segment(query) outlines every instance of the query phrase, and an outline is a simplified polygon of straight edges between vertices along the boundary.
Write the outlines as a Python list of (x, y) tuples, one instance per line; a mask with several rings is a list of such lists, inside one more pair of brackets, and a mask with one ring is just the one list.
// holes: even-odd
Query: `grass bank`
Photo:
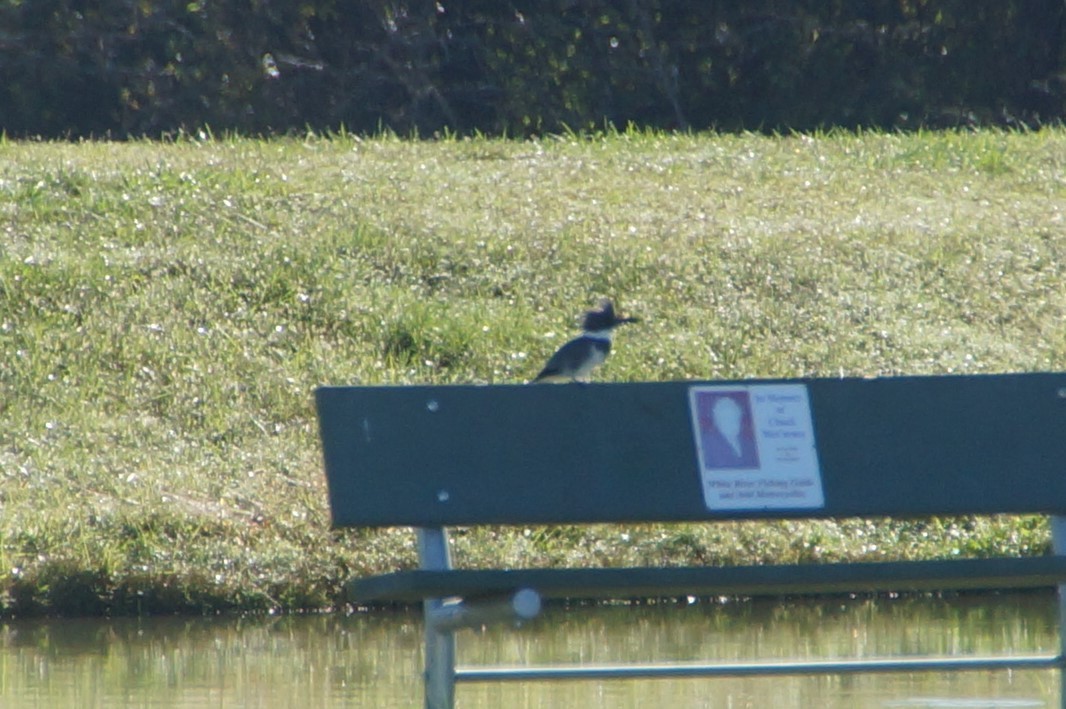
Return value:
[[(317, 384), (519, 382), (533, 376), (545, 357), (572, 332), (580, 309), (605, 294), (646, 322), (621, 336), (600, 380), (651, 380), (1049, 370), (1065, 367), (1066, 131), (996, 132), (763, 137), (626, 135), (519, 142), (488, 140), (421, 142), (351, 137), (126, 144), (0, 142), (0, 614), (322, 609), (336, 605), (345, 578), (415, 561), (412, 536), (404, 531), (330, 531), (311, 394)], [(459, 559), (470, 564), (720, 564), (783, 560), (926, 558), (997, 553), (1042, 553), (1049, 541), (1043, 522), (1023, 519), (748, 524), (481, 530), (457, 535)]]

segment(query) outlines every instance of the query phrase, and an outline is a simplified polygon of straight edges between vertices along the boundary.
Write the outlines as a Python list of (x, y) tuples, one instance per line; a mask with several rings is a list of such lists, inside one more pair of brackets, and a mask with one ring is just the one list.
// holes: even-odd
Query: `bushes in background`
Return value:
[(13, 136), (155, 136), (203, 127), (249, 133), (338, 129), (428, 134), (442, 130), (516, 135), (627, 124), (658, 128), (805, 129), (833, 126), (905, 127), (981, 124), (1034, 125), (1061, 120), (1066, 112), (1065, 2), (1046, 0), (865, 0), (753, 0), (745, 3), (704, 0), (550, 0), (526, 5), (485, 0), (440, 0), (428, 2), (297, 0), (0, 0), (0, 128)]

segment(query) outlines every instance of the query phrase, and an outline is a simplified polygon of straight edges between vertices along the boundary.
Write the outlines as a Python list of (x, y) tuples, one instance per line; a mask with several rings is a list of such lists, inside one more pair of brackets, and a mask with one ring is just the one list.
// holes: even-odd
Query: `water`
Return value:
[[(421, 621), (417, 613), (377, 613), (348, 616), (23, 621), (0, 623), (0, 707), (421, 707)], [(860, 600), (677, 606), (611, 607), (570, 611), (550, 609), (540, 621), (517, 631), (504, 628), (459, 633), (459, 664), (576, 663), (804, 659), (850, 656), (905, 656), (925, 652), (945, 654), (1052, 653), (1058, 645), (1053, 595), (1033, 594), (882, 601)], [(1058, 707), (1058, 675), (1050, 671), (1017, 671), (777, 678), (587, 681), (458, 685), (456, 706), (464, 709), (596, 707), (735, 709), (797, 707), (915, 709)]]

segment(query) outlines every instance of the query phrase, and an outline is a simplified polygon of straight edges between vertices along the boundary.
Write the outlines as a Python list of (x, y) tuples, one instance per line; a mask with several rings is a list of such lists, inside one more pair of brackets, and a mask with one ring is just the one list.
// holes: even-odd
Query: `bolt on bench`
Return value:
[[(812, 594), (854, 592), (1060, 588), (1060, 639), (1066, 638), (1063, 584), (1066, 580), (1066, 373), (1004, 375), (529, 386), (320, 387), (316, 395), (334, 526), (410, 526), (418, 529), (421, 568), (354, 580), (349, 589), (353, 602), (422, 602), (424, 607), (426, 707), (453, 707), (455, 682), (551, 679), (720, 676), (1064, 667), (1063, 655), (950, 656), (780, 663), (530, 667), (455, 667), (454, 630), (497, 620), (524, 620), (537, 616), (543, 599)], [(1051, 515), (1053, 554), (1039, 557), (733, 567), (462, 570), (452, 568), (446, 531), (448, 526), (658, 522), (991, 514)]]

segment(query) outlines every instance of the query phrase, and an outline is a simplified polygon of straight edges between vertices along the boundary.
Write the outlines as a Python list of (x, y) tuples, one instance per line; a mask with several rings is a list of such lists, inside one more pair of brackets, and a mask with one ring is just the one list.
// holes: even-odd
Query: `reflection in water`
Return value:
[(356, 706), (408, 707), (420, 705), (420, 626), (416, 615), (390, 614), (379, 617), (361, 616), (348, 617), (162, 618), (109, 620), (61, 620), (46, 622), (9, 623), (0, 627), (0, 707), (114, 707), (139, 706), (212, 707), (309, 707)]
[[(421, 625), (418, 613), (375, 613), (344, 616), (25, 621), (0, 624), (0, 705), (7, 707), (294, 707), (421, 707)], [(813, 659), (835, 657), (1054, 652), (1057, 642), (1054, 596), (1046, 593), (893, 601), (835, 600), (678, 606), (614, 606), (573, 611), (550, 608), (543, 619), (520, 631), (496, 628), (459, 634), (460, 664), (583, 663)], [(694, 708), (879, 707), (1055, 707), (1059, 677), (1047, 671), (773, 678), (595, 681), (459, 685), (457, 706), (487, 709), (501, 707), (690, 707)]]

